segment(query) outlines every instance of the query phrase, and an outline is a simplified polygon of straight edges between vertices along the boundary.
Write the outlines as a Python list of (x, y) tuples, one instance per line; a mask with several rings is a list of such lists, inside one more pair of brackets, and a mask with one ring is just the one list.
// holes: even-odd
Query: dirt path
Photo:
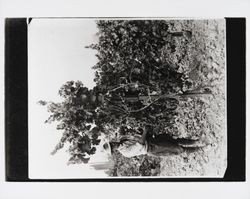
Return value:
[(174, 22), (170, 28), (174, 31), (188, 30), (193, 33), (184, 47), (184, 41), (175, 40), (176, 52), (171, 54), (171, 60), (176, 60), (181, 54), (182, 58), (178, 61), (180, 65), (179, 71), (185, 71), (192, 80), (192, 85), (194, 88), (200, 85), (208, 85), (212, 87), (213, 96), (208, 98), (190, 99), (180, 102), (180, 107), (178, 111), (179, 116), (176, 118), (175, 125), (176, 131), (168, 130), (172, 135), (178, 137), (184, 137), (195, 138), (204, 136), (210, 144), (206, 147), (190, 153), (186, 152), (180, 155), (172, 155), (162, 158), (160, 172), (159, 176), (223, 176), (227, 165), (227, 159), (226, 148), (227, 136), (225, 118), (225, 60), (225, 20), (191, 21), (183, 20), (178, 23)]

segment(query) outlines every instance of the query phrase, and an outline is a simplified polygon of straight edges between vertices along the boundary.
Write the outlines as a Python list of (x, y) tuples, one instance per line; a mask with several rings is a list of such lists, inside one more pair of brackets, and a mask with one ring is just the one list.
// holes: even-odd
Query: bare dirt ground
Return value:
[(223, 176), (227, 165), (227, 157), (226, 144), (227, 140), (226, 123), (225, 80), (225, 24), (225, 20), (189, 20), (184, 20), (177, 23), (172, 23), (171, 29), (174, 31), (181, 31), (185, 30), (190, 31), (189, 41), (184, 41), (175, 39), (176, 52), (171, 54), (171, 60), (174, 62), (178, 61), (181, 67), (178, 69), (185, 72), (192, 80), (193, 89), (200, 86), (209, 86), (213, 92), (213, 96), (206, 98), (189, 99), (181, 101), (178, 111), (179, 116), (176, 118), (174, 126), (169, 131), (173, 136), (180, 137), (198, 138), (201, 137), (205, 138), (209, 144), (205, 147), (193, 152), (185, 152), (179, 155), (171, 155), (161, 158), (159, 176)]

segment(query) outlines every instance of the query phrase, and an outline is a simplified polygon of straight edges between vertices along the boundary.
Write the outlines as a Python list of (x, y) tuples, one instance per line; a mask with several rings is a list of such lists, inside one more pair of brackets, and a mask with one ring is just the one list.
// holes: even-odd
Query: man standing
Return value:
[(151, 127), (145, 127), (141, 136), (137, 134), (132, 136), (125, 136), (117, 142), (111, 142), (108, 144), (106, 143), (103, 147), (107, 149), (110, 145), (111, 151), (118, 150), (123, 156), (128, 157), (132, 157), (141, 155), (158, 156), (165, 156), (171, 154), (179, 154), (185, 151), (194, 151), (202, 147), (204, 147), (208, 144), (206, 140), (202, 139), (192, 140), (194, 139), (179, 138), (175, 139), (170, 136), (166, 134), (161, 134), (156, 136), (152, 136), (149, 131)]

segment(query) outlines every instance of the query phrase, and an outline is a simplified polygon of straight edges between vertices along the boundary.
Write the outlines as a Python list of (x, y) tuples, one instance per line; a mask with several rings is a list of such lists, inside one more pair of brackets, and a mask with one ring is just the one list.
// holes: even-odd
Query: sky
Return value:
[[(95, 85), (94, 80), (94, 72), (92, 68), (97, 61), (94, 50), (85, 48), (88, 45), (97, 42), (97, 38), (96, 34), (97, 30), (96, 25), (94, 20), (82, 19), (33, 19), (28, 26), (28, 90), (29, 94), (28, 98), (29, 110), (29, 177), (39, 179), (48, 178), (74, 178), (97, 177), (104, 177), (107, 175), (102, 171), (96, 171), (88, 165), (83, 164), (77, 165), (67, 165), (67, 161), (69, 156), (65, 149), (61, 149), (54, 155), (49, 155), (60, 139), (61, 132), (56, 129), (56, 124), (45, 124), (44, 122), (49, 116), (46, 107), (37, 104), (38, 100), (43, 100), (57, 102), (61, 100), (58, 94), (58, 90), (66, 81), (73, 80), (81, 80), (85, 86), (91, 88)], [(97, 155), (91, 158), (91, 162), (104, 162), (107, 158), (106, 154), (102, 154), (97, 151)]]

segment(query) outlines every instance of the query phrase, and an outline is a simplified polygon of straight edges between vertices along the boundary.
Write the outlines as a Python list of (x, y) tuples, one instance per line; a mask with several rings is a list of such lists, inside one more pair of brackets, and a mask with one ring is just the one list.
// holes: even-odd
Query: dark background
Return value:
[(226, 58), (227, 68), (227, 119), (228, 141), (228, 166), (224, 178), (149, 178), (95, 179), (57, 179), (49, 180), (29, 179), (28, 176), (28, 79), (28, 68), (27, 63), (28, 59), (27, 48), (27, 23), (25, 18), (10, 18), (5, 20), (5, 127), (6, 171), (6, 181), (50, 181), (54, 182), (63, 181), (95, 181), (110, 181), (114, 182), (121, 181), (150, 181), (172, 181), (176, 182), (191, 181), (245, 181), (246, 167), (245, 168), (246, 158), (246, 134), (245, 130), (246, 116), (245, 105), (246, 107), (246, 94), (245, 90), (246, 72), (246, 22), (245, 18), (226, 18), (226, 40), (227, 54)]

